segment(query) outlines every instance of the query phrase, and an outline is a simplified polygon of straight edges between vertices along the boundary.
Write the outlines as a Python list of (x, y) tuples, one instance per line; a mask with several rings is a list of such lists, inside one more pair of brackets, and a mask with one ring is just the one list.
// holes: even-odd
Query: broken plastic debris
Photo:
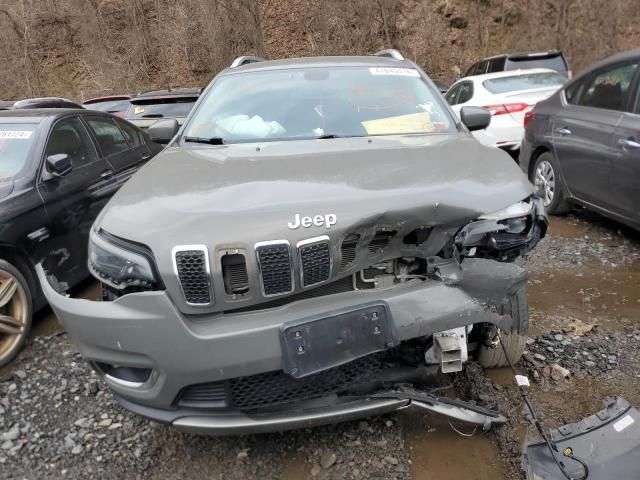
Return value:
[(516, 375), (515, 378), (518, 385), (519, 386), (530, 386), (530, 383), (527, 376), (521, 375)]

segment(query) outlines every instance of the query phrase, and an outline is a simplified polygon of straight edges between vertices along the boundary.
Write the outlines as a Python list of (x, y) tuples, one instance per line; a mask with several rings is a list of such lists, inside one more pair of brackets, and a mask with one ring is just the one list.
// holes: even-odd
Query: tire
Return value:
[[(514, 326), (513, 333), (500, 332), (500, 338), (508, 355), (509, 359), (513, 365), (520, 360), (525, 348), (529, 325), (527, 295), (526, 290), (526, 286), (523, 287), (510, 296), (505, 303), (500, 309), (500, 314), (510, 314), (514, 322)], [(509, 366), (505, 356), (501, 344), (493, 348), (480, 345), (478, 355), (478, 361), (485, 368), (499, 368)]]
[(531, 181), (536, 189), (536, 193), (543, 199), (544, 205), (547, 212), (554, 215), (562, 215), (568, 213), (571, 208), (571, 204), (566, 200), (567, 196), (567, 189), (561, 176), (558, 174), (559, 170), (557, 161), (551, 152), (544, 152), (536, 159), (532, 173)]
[(29, 336), (31, 330), (33, 309), (32, 298), (28, 283), (22, 273), (9, 262), (0, 259), (0, 368), (5, 366), (11, 362), (21, 350)]

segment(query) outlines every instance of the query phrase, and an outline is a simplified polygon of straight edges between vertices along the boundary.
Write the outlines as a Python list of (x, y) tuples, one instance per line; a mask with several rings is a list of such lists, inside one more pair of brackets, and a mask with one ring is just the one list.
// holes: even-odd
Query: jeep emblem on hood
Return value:
[(337, 224), (337, 217), (335, 214), (331, 214), (308, 216), (302, 216), (299, 214), (295, 214), (294, 221), (292, 222), (288, 222), (288, 227), (291, 229), (296, 229), (301, 226), (304, 228), (308, 228), (312, 226), (317, 226), (319, 227), (325, 225), (328, 230), (332, 225)]

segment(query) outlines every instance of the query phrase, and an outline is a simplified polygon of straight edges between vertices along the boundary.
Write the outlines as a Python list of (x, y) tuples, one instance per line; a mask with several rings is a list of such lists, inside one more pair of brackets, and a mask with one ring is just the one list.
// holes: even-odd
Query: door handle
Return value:
[(141, 160), (145, 161), (150, 159), (153, 156), (149, 153), (146, 153), (141, 156)]
[(560, 135), (571, 135), (571, 130), (565, 127), (560, 127), (555, 130), (556, 133)]
[(640, 149), (640, 143), (632, 139), (618, 139), (618, 144), (623, 147), (621, 148), (632, 149)]
[(101, 172), (100, 177), (103, 179), (108, 179), (112, 177), (113, 175), (113, 171), (109, 169), (108, 169)]

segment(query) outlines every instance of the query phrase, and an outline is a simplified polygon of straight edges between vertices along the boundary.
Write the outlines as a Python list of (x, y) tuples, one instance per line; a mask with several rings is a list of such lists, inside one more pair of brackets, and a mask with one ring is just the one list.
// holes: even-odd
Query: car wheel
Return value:
[(0, 367), (7, 365), (20, 352), (28, 337), (31, 329), (32, 319), (32, 299), (27, 282), (22, 274), (12, 264), (0, 259)]
[[(509, 314), (513, 320), (514, 324), (512, 333), (500, 332), (500, 339), (511, 363), (514, 364), (520, 360), (525, 348), (529, 325), (526, 286), (524, 286), (509, 297), (500, 310), (501, 315)], [(481, 365), (486, 368), (497, 368), (504, 367), (509, 365), (505, 356), (501, 344), (493, 348), (481, 345), (478, 354), (478, 360)]]
[(572, 205), (566, 199), (566, 188), (561, 177), (558, 174), (557, 163), (553, 155), (549, 152), (545, 152), (537, 158), (534, 166), (532, 182), (536, 190), (537, 195), (542, 197), (545, 208), (548, 213), (558, 215), (568, 213)]

